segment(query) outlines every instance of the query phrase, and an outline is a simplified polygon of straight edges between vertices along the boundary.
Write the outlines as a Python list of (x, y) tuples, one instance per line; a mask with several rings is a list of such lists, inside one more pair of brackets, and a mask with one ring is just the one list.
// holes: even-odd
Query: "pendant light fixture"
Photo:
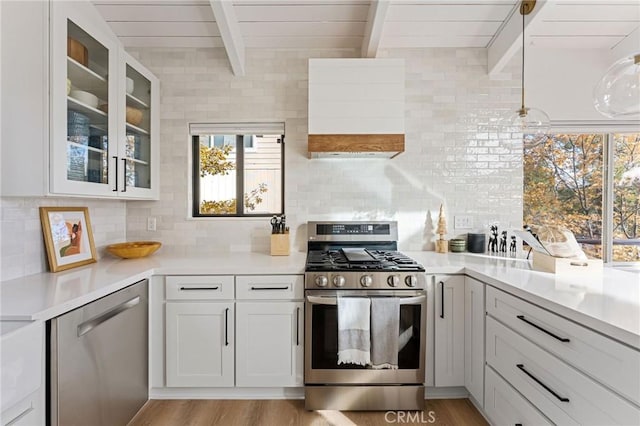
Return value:
[(640, 118), (640, 52), (623, 58), (615, 63), (610, 67), (594, 89), (594, 105), (597, 111), (607, 117), (621, 119)]
[(550, 120), (547, 114), (542, 110), (525, 106), (525, 84), (524, 80), (525, 72), (525, 16), (530, 14), (533, 10), (537, 0), (522, 0), (519, 9), (522, 16), (522, 82), (521, 107), (498, 120), (500, 127), (506, 132), (521, 132), (523, 135), (523, 141), (525, 145), (533, 145), (544, 141), (550, 127)]

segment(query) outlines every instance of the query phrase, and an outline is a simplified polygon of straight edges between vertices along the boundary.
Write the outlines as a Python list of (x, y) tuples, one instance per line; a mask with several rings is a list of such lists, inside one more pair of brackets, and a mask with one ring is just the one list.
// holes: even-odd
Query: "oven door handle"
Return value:
[[(337, 305), (337, 297), (312, 296), (306, 296), (306, 301), (312, 304), (327, 305)], [(420, 296), (412, 297), (400, 297), (400, 305), (417, 304), (421, 303), (426, 300), (425, 294)]]

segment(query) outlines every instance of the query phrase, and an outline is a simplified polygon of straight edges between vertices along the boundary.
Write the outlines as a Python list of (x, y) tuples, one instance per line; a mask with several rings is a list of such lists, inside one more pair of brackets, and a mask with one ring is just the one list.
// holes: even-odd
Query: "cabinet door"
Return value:
[(168, 387), (232, 387), (234, 383), (234, 347), (233, 343), (234, 317), (233, 303), (221, 303), (175, 302), (166, 304), (166, 379)]
[(257, 387), (280, 387), (303, 386), (303, 338), (304, 304), (300, 302), (243, 302), (237, 303), (236, 376), (236, 386)]
[(485, 310), (484, 284), (470, 277), (465, 277), (464, 312), (465, 317), (464, 338), (464, 385), (479, 405), (483, 406), (484, 382), (484, 332)]
[(51, 115), (49, 172), (51, 193), (102, 196), (116, 196), (117, 132), (117, 108), (118, 54), (120, 47), (117, 39), (95, 9), (79, 2), (51, 2), (51, 10), (50, 95)]
[(118, 111), (119, 134), (118, 159), (120, 163), (118, 170), (118, 192), (120, 197), (129, 198), (157, 199), (159, 191), (159, 111), (159, 83), (156, 77), (130, 55), (122, 51), (120, 61), (120, 74), (118, 96), (118, 105), (124, 106)]
[(436, 304), (435, 315), (435, 378), (435, 386), (439, 387), (456, 386), (464, 386), (464, 289), (464, 276), (453, 275), (455, 276), (437, 276), (435, 283)]

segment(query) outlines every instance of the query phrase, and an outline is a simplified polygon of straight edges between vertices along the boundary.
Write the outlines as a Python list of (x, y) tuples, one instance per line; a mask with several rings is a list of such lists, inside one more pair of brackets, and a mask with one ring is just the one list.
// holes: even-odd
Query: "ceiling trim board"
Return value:
[(245, 48), (244, 43), (237, 18), (234, 9), (233, 2), (222, 0), (210, 0), (210, 4), (226, 51), (234, 76), (245, 76)]
[[(499, 31), (498, 35), (491, 41), (487, 51), (488, 61), (488, 73), (490, 76), (499, 73), (521, 47), (522, 43), (522, 16), (519, 11), (520, 5), (519, 1), (514, 7), (513, 11), (503, 27)], [(538, 0), (534, 9), (525, 19), (526, 28), (533, 28), (536, 22), (543, 20), (547, 11), (551, 9), (549, 5), (552, 1), (542, 0)]]
[(147, 37), (119, 37), (119, 39), (126, 48), (138, 47), (171, 48), (219, 48), (223, 47), (222, 39), (219, 37), (181, 37), (149, 36)]
[(368, 18), (365, 29), (364, 37), (361, 49), (361, 56), (364, 58), (374, 58), (377, 56), (387, 14), (390, 6), (390, 2), (386, 0), (373, 0), (370, 6)]

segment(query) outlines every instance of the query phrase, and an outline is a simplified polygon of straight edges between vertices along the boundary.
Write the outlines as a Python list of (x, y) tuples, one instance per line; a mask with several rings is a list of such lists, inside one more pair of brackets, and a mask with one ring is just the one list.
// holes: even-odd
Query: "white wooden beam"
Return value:
[(245, 49), (243, 39), (234, 9), (233, 2), (225, 0), (210, 0), (210, 4), (227, 54), (234, 75), (239, 76), (244, 76), (245, 72)]
[(385, 21), (390, 3), (388, 0), (372, 0), (369, 11), (361, 52), (361, 56), (367, 58), (375, 58), (377, 55)]
[[(520, 1), (518, 1), (514, 8), (513, 12), (499, 31), (498, 35), (496, 36), (487, 50), (488, 60), (488, 74), (493, 75), (500, 72), (513, 56), (522, 47), (522, 16), (520, 13)], [(541, 0), (537, 0), (535, 7), (525, 18), (525, 24), (527, 29), (532, 28), (536, 21), (540, 20), (546, 14), (542, 11), (551, 9), (550, 5), (554, 1)]]

